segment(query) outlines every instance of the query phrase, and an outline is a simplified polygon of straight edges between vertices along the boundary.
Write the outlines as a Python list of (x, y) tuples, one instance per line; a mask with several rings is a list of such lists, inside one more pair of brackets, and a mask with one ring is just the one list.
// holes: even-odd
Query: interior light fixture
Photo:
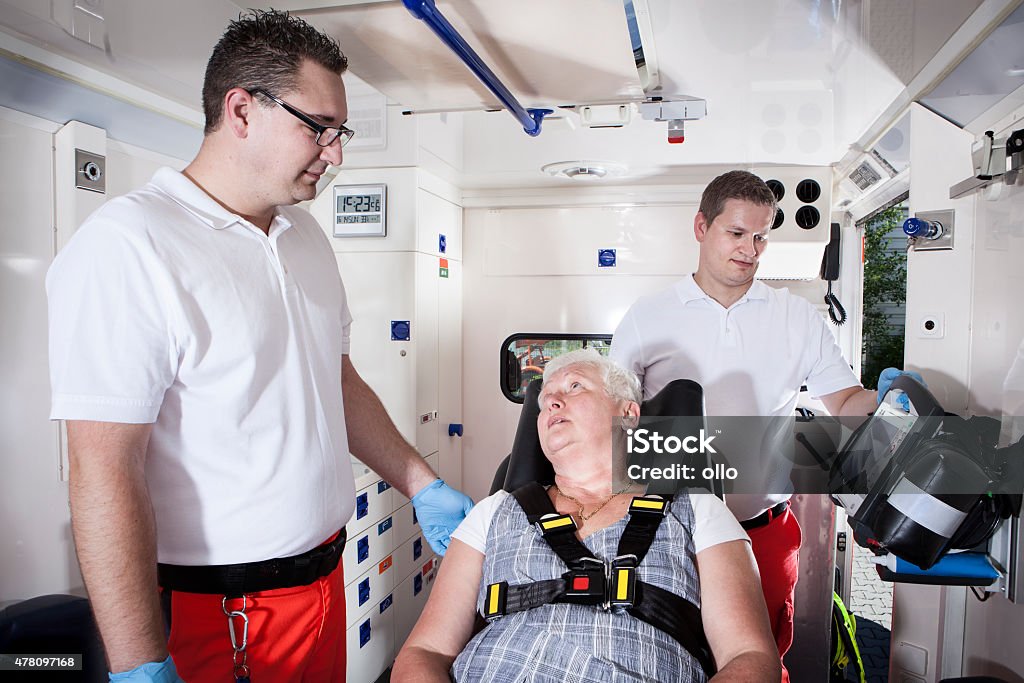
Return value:
[(564, 177), (583, 180), (619, 177), (626, 174), (627, 166), (615, 162), (605, 161), (579, 160), (553, 163), (542, 166), (541, 171), (546, 174), (555, 177)]

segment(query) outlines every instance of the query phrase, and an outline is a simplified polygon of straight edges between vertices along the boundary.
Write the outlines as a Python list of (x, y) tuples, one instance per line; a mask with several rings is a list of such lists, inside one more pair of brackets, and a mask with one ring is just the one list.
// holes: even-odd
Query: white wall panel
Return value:
[[(529, 208), (492, 209), (474, 215), (473, 231), (482, 232), (484, 243), (483, 252), (472, 255), (478, 260), (482, 255), (486, 276), (515, 276), (544, 275), (548, 276), (637, 274), (642, 275), (679, 275), (694, 270), (697, 264), (697, 244), (693, 238), (692, 221), (697, 206), (627, 206), (619, 207)], [(598, 268), (598, 249), (616, 249), (617, 265), (613, 268)]]
[(72, 545), (66, 483), (60, 479), (57, 424), (48, 421), (50, 398), (48, 375), (46, 302), (44, 280), (53, 252), (53, 135), (0, 117), (0, 148), (5, 161), (0, 171), (0, 315), (4, 331), (0, 338), (0, 447), (0, 545), (0, 603), (81, 587), (81, 579)]
[[(996, 188), (976, 198), (973, 296), (972, 341), (970, 352), (970, 413), (1002, 417), (1004, 444), (1024, 437), (1024, 324), (1024, 316), (1020, 315), (1020, 294), (1024, 289), (1024, 270), (1019, 266), (1024, 260), (1024, 186)], [(990, 675), (1015, 680), (1011, 672), (1024, 672), (1024, 652), (1019, 644), (1020, 625), (1024, 623), (1024, 604), (1014, 604), (998, 596), (984, 603), (968, 599), (964, 643), (964, 675)], [(1019, 118), (1011, 129), (1019, 129), (1024, 125)], [(1024, 554), (1018, 550), (1018, 558), (1024, 558)], [(1024, 109), (1017, 114), (1024, 118)]]
[(415, 299), (416, 308), (412, 336), (417, 348), (416, 381), (415, 385), (417, 422), (416, 445), (420, 453), (425, 455), (437, 452), (439, 438), (438, 403), (438, 285), (439, 275), (438, 256), (416, 252), (414, 256), (416, 272)]
[[(450, 199), (442, 197), (427, 189), (419, 189), (416, 194), (417, 234), (417, 250), (423, 253), (459, 260), (462, 258), (461, 218), (461, 207), (454, 203)], [(439, 250), (439, 235), (445, 235), (446, 250), (443, 255)]]
[[(438, 304), (439, 336), (438, 353), (439, 475), (452, 486), (461, 490), (463, 485), (463, 442), (461, 436), (449, 434), (449, 424), (463, 424), (463, 322), (462, 318), (463, 262), (449, 259), (449, 276), (438, 281)], [(461, 210), (458, 217), (461, 234)]]
[[(973, 284), (974, 220), (974, 196), (954, 200), (949, 199), (949, 187), (970, 175), (969, 159), (972, 136), (918, 105), (911, 108), (911, 157), (910, 212), (955, 209), (955, 248), (951, 250), (908, 252), (907, 270), (908, 274), (906, 315), (907, 329), (905, 352), (908, 366), (924, 371), (931, 391), (947, 411), (963, 414), (968, 406), (967, 383), (969, 363), (971, 301)], [(940, 338), (919, 334), (919, 323), (926, 313), (941, 312), (945, 317), (945, 335)]]
[(415, 442), (417, 428), (415, 394), (409, 389), (414, 386), (416, 373), (417, 343), (415, 326), (411, 342), (391, 341), (391, 320), (413, 321), (415, 314), (415, 260), (410, 252), (354, 252), (337, 254), (340, 272), (345, 283), (349, 307), (353, 317), (351, 336), (351, 359), (358, 372), (380, 398), (402, 435), (411, 442)]
[(148, 183), (159, 168), (167, 166), (179, 171), (187, 165), (186, 161), (113, 140), (107, 140), (107, 155), (110, 167), (115, 171), (107, 177), (107, 188), (109, 197), (118, 196), (139, 188)]
[[(49, 593), (81, 591), (82, 581), (73, 549), (66, 483), (61, 482), (58, 425), (48, 420), (50, 402), (44, 279), (54, 253), (54, 225), (63, 225), (62, 238), (69, 237), (85, 214), (66, 202), (61, 205), (63, 220), (55, 216), (53, 133), (48, 123), (22, 115), (0, 117), (0, 145), (5, 159), (15, 161), (4, 165), (0, 181), (3, 215), (0, 231), (0, 311), (6, 324), (0, 343), (0, 361), (6, 381), (0, 387), (0, 497), (5, 523), (0, 531), (0, 546), (13, 550), (0, 554), (0, 602)], [(124, 193), (146, 182), (159, 165), (182, 167), (184, 162), (116, 142), (107, 142), (107, 194), (87, 197), (100, 202)], [(56, 178), (70, 184), (74, 168), (67, 168)]]
[[(948, 411), (966, 413), (973, 238), (973, 198), (951, 201), (947, 189), (966, 175), (970, 169), (950, 163), (951, 159), (967, 158), (972, 137), (918, 105), (911, 107), (911, 165), (910, 212), (954, 208), (956, 212), (955, 250), (908, 252), (908, 269), (905, 356), (907, 368), (919, 369), (924, 375), (933, 394)], [(896, 681), (906, 671), (914, 671), (916, 667), (908, 657), (919, 649), (928, 652), (927, 680), (937, 680), (942, 656), (941, 628), (945, 617), (946, 589), (941, 587), (896, 584), (893, 596), (893, 639), (907, 645), (892, 648), (889, 675)], [(926, 338), (916, 332), (916, 322), (928, 311), (942, 312), (946, 318), (946, 332), (943, 338)]]

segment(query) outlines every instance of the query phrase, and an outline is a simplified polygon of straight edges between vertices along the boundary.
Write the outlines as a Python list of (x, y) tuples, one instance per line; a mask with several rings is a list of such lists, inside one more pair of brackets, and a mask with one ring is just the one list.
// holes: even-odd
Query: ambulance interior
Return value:
[[(906, 251), (905, 367), (922, 373), (933, 396), (950, 413), (1002, 418), (1005, 439), (1020, 440), (1024, 393), (1024, 319), (1018, 316), (1024, 236), (1024, 11), (1021, 0), (518, 0), (281, 0), (256, 7), (290, 10), (335, 37), (350, 61), (345, 81), (354, 138), (308, 207), (332, 242), (354, 317), (351, 358), (404, 435), (446, 481), (479, 501), (511, 445), (521, 407), (513, 398), (553, 354), (585, 343), (603, 350), (630, 303), (693, 271), (698, 260), (691, 222), (704, 185), (727, 169), (742, 168), (779, 183), (781, 216), (757, 276), (809, 299), (828, 318), (825, 294), (831, 290), (849, 316), (844, 325), (829, 324), (858, 377), (862, 365), (863, 220), (894, 204), (921, 219)], [(0, 0), (0, 127), (3, 228), (0, 232), (0, 308), (3, 312), (0, 453), (0, 609), (43, 594), (85, 595), (69, 526), (66, 444), (60, 424), (50, 422), (44, 275), (54, 256), (84, 218), (109, 198), (143, 185), (158, 167), (184, 168), (202, 141), (201, 85), (207, 56), (227, 23), (250, 5), (239, 1)], [(893, 581), (884, 595), (892, 622), (875, 680), (915, 683), (974, 676), (1024, 683), (1024, 539), (1016, 516), (1005, 521), (986, 549), (999, 578), (982, 587)], [(363, 683), (383, 678), (425, 603), (440, 563), (420, 534), (409, 501), (354, 459), (358, 496), (344, 557), (348, 617), (348, 681)], [(833, 587), (850, 604), (856, 546), (842, 509), (825, 495), (797, 495), (793, 504), (804, 530), (794, 644), (785, 661), (795, 682), (828, 681)], [(439, 14), (501, 87), (488, 86), (407, 4)], [(836, 232), (839, 271), (829, 283), (821, 278), (822, 256)], [(800, 404), (820, 414), (825, 407), (808, 398)]]

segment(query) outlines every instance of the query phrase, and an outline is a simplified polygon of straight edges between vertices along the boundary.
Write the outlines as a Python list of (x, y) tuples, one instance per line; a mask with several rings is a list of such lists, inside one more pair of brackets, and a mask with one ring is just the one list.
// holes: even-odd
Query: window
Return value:
[(555, 357), (569, 352), (585, 348), (593, 348), (603, 355), (608, 355), (613, 336), (605, 334), (587, 334), (517, 333), (509, 337), (502, 343), (500, 351), (500, 378), (502, 393), (511, 401), (522, 404), (527, 385), (533, 380), (542, 376), (546, 364)]

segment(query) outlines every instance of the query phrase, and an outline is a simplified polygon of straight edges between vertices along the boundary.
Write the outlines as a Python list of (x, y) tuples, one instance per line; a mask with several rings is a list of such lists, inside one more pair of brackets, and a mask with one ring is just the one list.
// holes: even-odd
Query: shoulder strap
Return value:
[(668, 494), (660, 497), (652, 496), (638, 496), (633, 498), (629, 508), (630, 517), (619, 541), (617, 553), (618, 557), (633, 555), (636, 559), (636, 567), (642, 562), (654, 540), (658, 529), (669, 509), (672, 499), (672, 495)]
[(544, 514), (558, 514), (544, 487), (536, 482), (530, 482), (510, 492), (525, 513), (530, 524), (535, 524)]
[[(545, 540), (551, 548), (569, 568), (578, 568), (586, 558), (600, 562), (594, 555), (576, 536), (577, 527), (571, 516), (559, 514), (542, 486), (534, 481), (517, 489), (511, 493), (523, 510), (531, 524), (539, 524)], [(553, 515), (548, 519), (541, 519), (546, 515)]]
[(682, 597), (651, 584), (637, 581), (637, 604), (627, 610), (631, 615), (670, 635), (697, 660), (710, 679), (716, 672), (715, 663), (704, 631), (700, 609), (691, 602)]

